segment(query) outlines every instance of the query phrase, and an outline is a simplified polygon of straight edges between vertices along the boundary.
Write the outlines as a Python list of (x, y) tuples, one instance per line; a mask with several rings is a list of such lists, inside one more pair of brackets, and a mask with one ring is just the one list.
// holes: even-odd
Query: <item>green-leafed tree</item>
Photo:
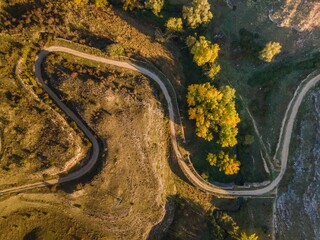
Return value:
[(264, 61), (267, 62), (271, 62), (273, 60), (274, 56), (280, 53), (282, 47), (280, 43), (276, 42), (268, 42), (264, 48), (262, 50), (259, 55), (259, 58)]
[(166, 29), (169, 31), (174, 31), (179, 32), (183, 30), (183, 26), (182, 19), (180, 18), (176, 18), (173, 17), (169, 18), (166, 24)]
[(186, 21), (187, 25), (191, 27), (191, 28), (195, 28), (202, 24), (205, 24), (209, 22), (213, 17), (213, 15), (210, 8), (210, 3), (209, 5), (208, 0), (193, 0), (190, 6), (183, 6), (182, 13), (183, 19)]
[(200, 36), (198, 40), (194, 37), (193, 36), (189, 36), (186, 40), (186, 44), (189, 46), (191, 54), (193, 54), (193, 59), (195, 63), (199, 66), (202, 66), (208, 63), (209, 64), (213, 64), (216, 60), (217, 59), (220, 48), (218, 44), (214, 44), (212, 43), (203, 36)]
[(164, 0), (146, 0), (145, 3), (144, 2), (146, 8), (152, 10), (152, 12), (156, 15), (158, 15), (162, 9), (164, 5)]

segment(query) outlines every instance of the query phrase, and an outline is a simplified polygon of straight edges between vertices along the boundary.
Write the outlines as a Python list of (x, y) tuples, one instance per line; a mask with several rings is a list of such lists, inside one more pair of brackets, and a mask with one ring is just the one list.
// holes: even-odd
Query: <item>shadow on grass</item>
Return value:
[(23, 238), (23, 240), (35, 240), (39, 239), (39, 237), (40, 227), (38, 227), (31, 230), (31, 231), (26, 234)]
[(194, 202), (188, 199), (181, 198), (176, 196), (170, 196), (167, 200), (166, 209), (166, 213), (162, 221), (153, 227), (147, 239), (151, 240), (155, 239), (156, 240), (191, 239), (197, 239), (208, 240), (212, 239), (210, 236), (210, 217), (208, 211), (204, 210), (201, 206)]
[(78, 35), (79, 39), (79, 43), (88, 45), (88, 46), (96, 48), (103, 51), (106, 47), (108, 45), (114, 43), (113, 41), (105, 37), (97, 35), (91, 32), (85, 28), (83, 27), (80, 28), (72, 24), (70, 26), (70, 31), (74, 34)]

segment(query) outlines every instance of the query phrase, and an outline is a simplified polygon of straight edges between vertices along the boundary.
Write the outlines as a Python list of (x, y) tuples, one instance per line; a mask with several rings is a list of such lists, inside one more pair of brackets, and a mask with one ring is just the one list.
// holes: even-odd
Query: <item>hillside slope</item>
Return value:
[(320, 2), (317, 0), (283, 0), (282, 6), (274, 11), (270, 16), (279, 26), (284, 27), (291, 27), (299, 31), (310, 31), (320, 26)]

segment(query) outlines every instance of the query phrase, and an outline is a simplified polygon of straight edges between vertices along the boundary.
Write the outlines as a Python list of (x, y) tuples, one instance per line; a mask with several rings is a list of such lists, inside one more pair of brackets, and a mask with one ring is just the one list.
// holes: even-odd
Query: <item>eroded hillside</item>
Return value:
[[(160, 102), (152, 96), (158, 91), (150, 87), (149, 82), (146, 78), (138, 74), (110, 69), (87, 67), (69, 62), (63, 58), (57, 57), (52, 61), (48, 61), (48, 69), (52, 69), (50, 84), (65, 96), (74, 105), (78, 112), (99, 137), (105, 142), (105, 165), (101, 171), (91, 183), (72, 195), (71, 201), (81, 206), (84, 214), (90, 215), (96, 221), (101, 221), (105, 226), (105, 231), (112, 235), (117, 239), (122, 239), (128, 237), (132, 239), (141, 239), (146, 238), (151, 228), (162, 219), (168, 191), (175, 190), (169, 179), (172, 179), (170, 170), (167, 164), (167, 136)], [(97, 199), (105, 199), (98, 202)], [(76, 68), (76, 72), (71, 71)]]
[(271, 14), (271, 18), (281, 27), (291, 27), (299, 31), (309, 31), (314, 29), (320, 26), (320, 2), (317, 0), (283, 0), (282, 7)]

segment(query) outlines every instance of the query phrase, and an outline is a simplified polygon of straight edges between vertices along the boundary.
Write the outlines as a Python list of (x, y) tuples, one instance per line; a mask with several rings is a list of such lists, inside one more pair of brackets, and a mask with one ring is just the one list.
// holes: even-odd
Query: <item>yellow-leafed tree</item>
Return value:
[(214, 79), (216, 75), (220, 72), (221, 68), (219, 64), (218, 66), (215, 62), (214, 64), (212, 64), (206, 69), (205, 73), (210, 79)]
[(223, 147), (231, 147), (236, 145), (237, 141), (236, 137), (238, 133), (238, 130), (237, 125), (240, 121), (240, 119), (235, 106), (235, 89), (234, 89), (229, 86), (225, 86), (221, 88), (221, 92), (223, 96), (223, 97), (220, 103), (220, 124), (219, 139), (218, 143)]
[(213, 17), (208, 0), (193, 0), (190, 6), (183, 6), (182, 12), (183, 18), (186, 21), (187, 25), (191, 27), (191, 28), (195, 28), (202, 24), (205, 24), (209, 22)]
[(198, 40), (197, 41), (195, 37), (190, 36), (186, 38), (186, 42), (190, 49), (190, 51), (193, 55), (193, 59), (195, 63), (199, 66), (202, 66), (206, 64), (206, 63), (213, 64), (216, 60), (217, 59), (220, 48), (218, 44), (214, 44), (212, 43), (203, 36), (200, 36)]
[(280, 53), (282, 47), (280, 43), (276, 42), (268, 42), (264, 48), (260, 53), (260, 54), (259, 58), (264, 61), (267, 62), (271, 62), (273, 60), (274, 56)]
[(188, 87), (188, 91), (187, 100), (189, 108), (189, 118), (196, 120), (196, 135), (210, 141), (213, 139), (215, 132), (219, 137), (217, 143), (221, 144), (222, 147), (231, 147), (237, 144), (236, 136), (238, 132), (237, 125), (240, 121), (238, 114), (235, 107), (235, 90), (228, 86), (223, 87), (220, 91), (208, 83), (202, 84), (193, 84)]
[(240, 169), (240, 162), (237, 160), (235, 155), (231, 156), (229, 154), (222, 151), (221, 151), (217, 154), (210, 153), (207, 155), (207, 159), (210, 164), (210, 165), (218, 167), (219, 171), (223, 172), (227, 175), (232, 175), (237, 174)]
[(123, 3), (123, 9), (126, 11), (133, 11), (134, 9), (138, 9), (142, 8), (142, 5), (139, 0), (121, 0)]
[(188, 36), (186, 39), (186, 43), (189, 48), (192, 55), (193, 55), (193, 59), (195, 63), (199, 66), (203, 66), (205, 74), (211, 79), (213, 80), (218, 73), (220, 72), (221, 68), (216, 62), (220, 48), (218, 44), (214, 44), (212, 43), (203, 36), (199, 36), (199, 40), (192, 36)]
[(108, 1), (106, 0), (95, 0), (95, 5), (98, 7), (104, 7), (108, 5)]
[(189, 86), (188, 89), (187, 101), (189, 106), (189, 118), (196, 120), (196, 135), (210, 141), (213, 139), (213, 135), (211, 131), (212, 129), (217, 131), (218, 127), (216, 123), (219, 119), (218, 112), (219, 107), (219, 103), (223, 97), (221, 92), (217, 89), (212, 86), (208, 83), (203, 84), (194, 84)]
[(74, 0), (74, 4), (75, 3), (78, 5), (83, 5), (88, 4), (89, 0)]
[(155, 15), (159, 15), (159, 14), (162, 9), (164, 5), (164, 0), (148, 0), (144, 1), (145, 6), (147, 9), (151, 9), (152, 11)]
[(240, 237), (235, 238), (238, 240), (258, 240), (258, 236), (254, 233), (250, 235), (248, 235), (244, 232), (242, 232), (240, 236)]
[(166, 27), (168, 31), (174, 31), (179, 32), (183, 30), (183, 26), (182, 19), (180, 18), (176, 18), (173, 17), (169, 18), (166, 24)]

